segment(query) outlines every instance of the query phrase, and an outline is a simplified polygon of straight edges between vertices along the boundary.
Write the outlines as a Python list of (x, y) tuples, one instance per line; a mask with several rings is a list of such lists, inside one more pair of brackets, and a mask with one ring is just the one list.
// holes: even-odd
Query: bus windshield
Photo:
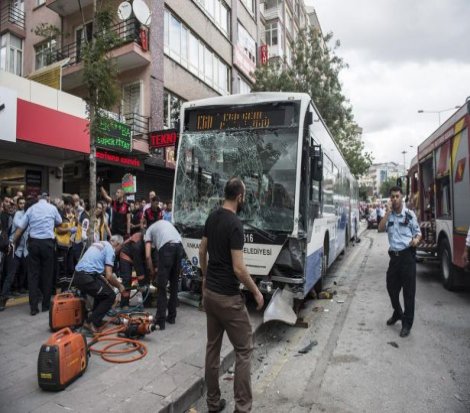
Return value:
[(294, 223), (294, 206), (296, 179), (298, 127), (282, 127), (282, 128), (211, 131), (199, 132), (185, 132), (181, 138), (177, 168), (174, 204), (174, 223), (189, 227), (202, 227), (209, 213), (222, 204), (224, 197), (224, 185), (233, 176), (241, 177), (246, 186), (245, 205), (240, 217), (248, 226), (268, 231), (292, 232)]

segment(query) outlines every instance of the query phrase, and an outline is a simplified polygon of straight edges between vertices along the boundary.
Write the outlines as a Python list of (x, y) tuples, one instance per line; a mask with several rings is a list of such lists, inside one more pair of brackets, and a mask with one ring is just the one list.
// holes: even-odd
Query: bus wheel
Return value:
[(440, 265), (442, 277), (442, 281), (445, 288), (449, 290), (455, 289), (455, 269), (453, 268), (451, 250), (449, 242), (445, 237), (440, 244), (439, 249)]
[(321, 264), (321, 276), (319, 280), (317, 282), (314, 287), (316, 293), (319, 294), (323, 289), (323, 282), (326, 276), (328, 265), (329, 251), (327, 241), (325, 238), (323, 254)]

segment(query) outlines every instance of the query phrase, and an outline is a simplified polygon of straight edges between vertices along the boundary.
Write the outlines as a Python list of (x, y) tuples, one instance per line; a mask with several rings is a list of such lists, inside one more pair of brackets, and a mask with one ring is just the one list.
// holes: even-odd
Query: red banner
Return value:
[(260, 61), (262, 65), (267, 64), (268, 60), (268, 45), (261, 45), (260, 48)]

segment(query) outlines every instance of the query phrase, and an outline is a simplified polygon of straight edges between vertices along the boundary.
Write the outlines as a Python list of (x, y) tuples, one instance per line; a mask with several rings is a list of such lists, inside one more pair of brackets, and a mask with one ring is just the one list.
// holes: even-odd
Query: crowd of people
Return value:
[[(24, 196), (22, 192), (17, 192), (14, 197), (4, 196), (0, 199), (0, 311), (4, 310), (9, 299), (29, 292), (31, 313), (37, 313), (38, 297), (42, 297), (43, 302), (42, 311), (48, 310), (50, 295), (57, 290), (63, 290), (68, 288), (76, 267), (87, 248), (94, 243), (110, 241), (114, 235), (121, 236), (125, 246), (124, 250), (130, 251), (130, 246), (139, 243), (144, 244), (144, 233), (151, 225), (160, 220), (171, 221), (172, 215), (172, 202), (163, 203), (154, 191), (150, 191), (148, 197), (137, 200), (127, 199), (123, 189), (118, 189), (112, 198), (102, 186), (95, 210), (94, 228), (90, 228), (90, 210), (88, 201), (78, 194), (68, 194), (61, 197), (51, 199), (46, 192), (38, 196)], [(130, 284), (130, 270), (135, 267), (142, 283), (144, 273), (149, 277), (144, 265), (129, 266), (133, 263), (132, 253), (124, 254), (116, 253), (116, 270), (122, 269), (126, 284)], [(145, 261), (145, 256), (134, 259), (136, 263)], [(51, 216), (51, 224), (48, 228), (47, 216)], [(145, 249), (140, 245), (141, 253), (145, 255)], [(43, 277), (44, 272), (49, 276)], [(128, 303), (124, 297), (124, 304)]]

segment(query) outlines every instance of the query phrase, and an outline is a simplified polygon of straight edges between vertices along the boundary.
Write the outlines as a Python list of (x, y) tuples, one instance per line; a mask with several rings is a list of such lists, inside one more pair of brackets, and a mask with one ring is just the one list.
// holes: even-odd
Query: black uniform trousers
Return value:
[[(178, 296), (178, 285), (181, 262), (183, 255), (183, 247), (181, 243), (167, 243), (158, 250), (158, 259), (157, 282), (158, 291), (157, 296), (157, 302), (156, 323), (165, 323), (167, 310), (168, 308), (168, 319), (173, 320), (176, 318), (176, 311)], [(167, 299), (167, 285), (169, 281), (170, 287), (170, 300)]]
[[(386, 279), (387, 288), (394, 311), (394, 315), (401, 318), (403, 327), (411, 328), (413, 324), (415, 304), (416, 280), (416, 265), (414, 249), (408, 248), (396, 254), (391, 251), (389, 253), (390, 257), (390, 261)], [(399, 296), (403, 288), (404, 313), (400, 303)]]
[(108, 311), (111, 309), (116, 297), (115, 293), (111, 287), (101, 275), (97, 273), (89, 273), (81, 271), (76, 271), (73, 282), (74, 286), (80, 290), (84, 294), (91, 295), (94, 299), (93, 311), (86, 321), (93, 323), (96, 327), (100, 327), (103, 319)]
[(37, 309), (39, 301), (39, 292), (42, 292), (42, 309), (45, 310), (49, 309), (51, 296), (53, 287), (54, 275), (54, 270), (55, 250), (54, 239), (41, 239), (29, 238), (28, 243), (28, 250), (29, 254), (27, 259), (28, 263), (28, 274), (29, 300), (30, 306), (32, 310)]

